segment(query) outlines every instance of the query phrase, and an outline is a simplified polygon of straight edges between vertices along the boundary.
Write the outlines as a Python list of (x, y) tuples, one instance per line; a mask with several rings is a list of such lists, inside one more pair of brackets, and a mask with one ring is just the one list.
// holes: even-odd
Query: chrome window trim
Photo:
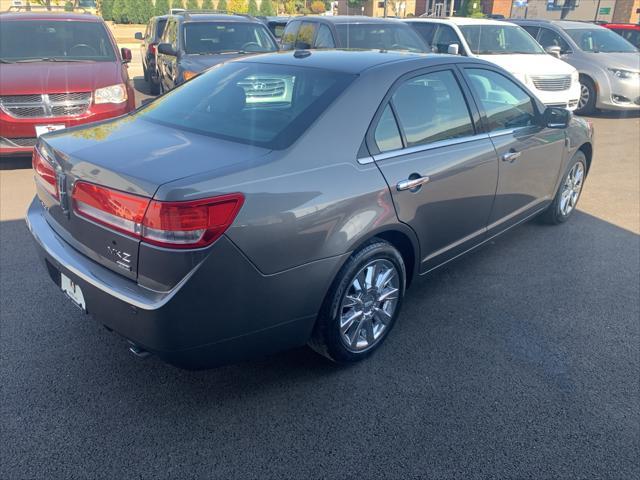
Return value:
[(435, 149), (476, 141), (476, 140), (489, 139), (489, 134), (484, 133), (471, 136), (442, 140), (422, 145), (393, 150), (376, 154), (371, 157), (373, 161), (380, 161), (392, 158)]

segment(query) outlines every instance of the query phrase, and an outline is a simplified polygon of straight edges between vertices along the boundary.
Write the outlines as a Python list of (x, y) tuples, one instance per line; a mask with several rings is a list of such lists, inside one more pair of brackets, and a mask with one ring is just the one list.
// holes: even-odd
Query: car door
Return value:
[(378, 113), (367, 138), (368, 148), (390, 187), (397, 214), (400, 220), (413, 228), (420, 241), (422, 255), (420, 269), (423, 273), (460, 254), (483, 240), (495, 193), (498, 173), (497, 159), (494, 147), (487, 134), (478, 134), (476, 130), (477, 112), (467, 101), (464, 91), (468, 92), (461, 82), (454, 66), (425, 70), (401, 79), (394, 87)]
[(513, 80), (497, 70), (475, 66), (463, 68), (468, 83), (472, 90), (480, 108), (485, 129), (494, 145), (499, 159), (499, 179), (495, 200), (488, 227), (496, 233), (509, 227), (544, 207), (553, 196), (565, 148), (565, 130), (547, 128), (542, 119), (541, 105), (526, 91)]
[[(169, 90), (171, 88), (168, 80), (169, 76), (169, 71), (167, 67), (167, 64), (169, 60), (169, 56), (158, 52), (156, 57), (157, 67), (158, 72), (160, 77), (160, 81), (162, 85), (165, 90)], [(174, 27), (175, 23), (173, 20), (169, 20), (166, 26), (160, 41), (160, 43), (166, 43), (171, 44), (171, 33)]]

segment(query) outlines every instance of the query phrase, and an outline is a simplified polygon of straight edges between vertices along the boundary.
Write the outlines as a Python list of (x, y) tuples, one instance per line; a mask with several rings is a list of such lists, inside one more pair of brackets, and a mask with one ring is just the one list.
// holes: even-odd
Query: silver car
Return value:
[(640, 110), (640, 53), (636, 47), (609, 29), (596, 25), (583, 22), (538, 20), (508, 20), (519, 25), (532, 35), (545, 49), (556, 48), (561, 58), (576, 68), (580, 75), (581, 93), (576, 113), (589, 114), (597, 109), (610, 110)]
[[(300, 51), (242, 59), (217, 66), (124, 118), (42, 135), (33, 156), (37, 193), (26, 218), (49, 276), (75, 305), (130, 341), (132, 352), (143, 356), (149, 352), (185, 368), (202, 368), (307, 344), (337, 362), (362, 360), (382, 344), (398, 318), (406, 288), (414, 278), (431, 271), (536, 215), (555, 225), (565, 221), (573, 214), (592, 161), (591, 125), (562, 108), (545, 108), (530, 91), (501, 68), (478, 59), (390, 52)], [(269, 102), (249, 102), (245, 86), (257, 78), (278, 78), (292, 86), (291, 94)]]

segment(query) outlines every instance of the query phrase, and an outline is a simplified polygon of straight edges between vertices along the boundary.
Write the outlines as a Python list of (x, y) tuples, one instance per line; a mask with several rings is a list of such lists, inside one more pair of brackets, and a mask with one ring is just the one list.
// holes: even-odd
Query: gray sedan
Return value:
[(568, 21), (524, 20), (509, 20), (521, 26), (535, 38), (548, 51), (556, 51), (562, 59), (576, 68), (580, 75), (581, 92), (576, 114), (590, 114), (597, 109), (612, 110), (640, 110), (640, 53), (636, 47), (609, 29), (600, 26), (582, 22)]
[(524, 87), (501, 68), (477, 59), (388, 52), (298, 51), (243, 59), (218, 66), (126, 117), (43, 135), (34, 154), (37, 193), (26, 218), (49, 276), (75, 305), (130, 341), (134, 354), (152, 354), (187, 369), (207, 367), (306, 344), (335, 361), (352, 362), (365, 358), (381, 345), (398, 318), (406, 288), (415, 277), (426, 274), (535, 215), (552, 224), (564, 223), (574, 212), (592, 160), (592, 127), (564, 109), (546, 108)]

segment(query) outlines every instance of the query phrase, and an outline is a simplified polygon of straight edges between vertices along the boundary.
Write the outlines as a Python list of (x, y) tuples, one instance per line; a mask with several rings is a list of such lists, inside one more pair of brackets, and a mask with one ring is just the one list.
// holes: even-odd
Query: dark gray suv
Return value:
[(276, 39), (263, 22), (253, 17), (239, 14), (203, 13), (185, 11), (168, 18), (161, 40), (157, 47), (157, 63), (160, 91), (165, 92), (217, 64), (239, 57), (261, 53), (278, 51), (278, 47)]
[(134, 344), (134, 353), (150, 352), (185, 368), (206, 367), (309, 343), (317, 351), (338, 362), (360, 361), (381, 345), (398, 318), (406, 288), (417, 275), (424, 275), (535, 215), (554, 225), (566, 221), (573, 214), (593, 157), (591, 125), (562, 108), (545, 108), (530, 91), (504, 70), (479, 59), (388, 52), (296, 51), (241, 59), (215, 67), (128, 116), (82, 128), (72, 128), (41, 136), (34, 158), (37, 193), (26, 218), (48, 274), (73, 303)]

